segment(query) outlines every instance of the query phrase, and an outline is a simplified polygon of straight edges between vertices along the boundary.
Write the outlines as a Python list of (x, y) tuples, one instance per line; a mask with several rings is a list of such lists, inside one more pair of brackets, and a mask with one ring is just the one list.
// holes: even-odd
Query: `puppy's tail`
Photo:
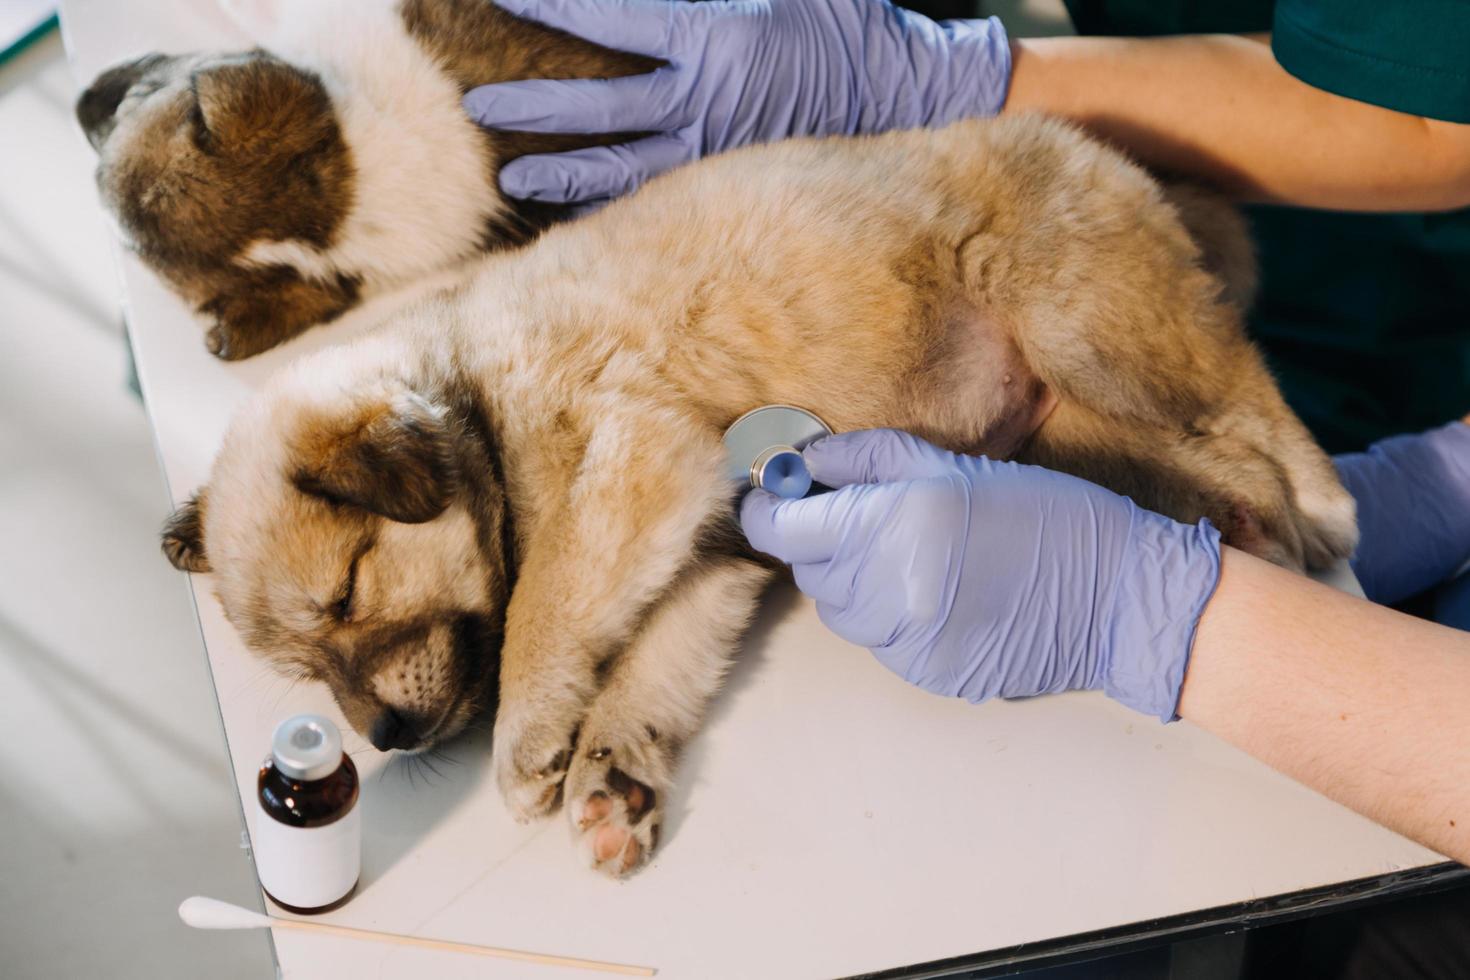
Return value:
[(1165, 199), (1174, 206), (1186, 228), (1200, 249), (1205, 268), (1222, 282), (1222, 298), (1244, 313), (1249, 310), (1255, 299), (1258, 286), (1258, 267), (1255, 251), (1245, 219), (1235, 205), (1218, 193), (1193, 183), (1166, 181), (1163, 185)]

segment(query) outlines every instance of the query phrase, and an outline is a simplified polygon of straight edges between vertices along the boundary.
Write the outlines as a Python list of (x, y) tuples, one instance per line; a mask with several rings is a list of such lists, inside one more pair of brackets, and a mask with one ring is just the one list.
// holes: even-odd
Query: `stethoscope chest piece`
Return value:
[(833, 432), (820, 418), (805, 410), (787, 405), (769, 405), (747, 412), (730, 425), (723, 437), (727, 458), (727, 476), (741, 493), (750, 488), (763, 488), (781, 497), (794, 499), (805, 496), (812, 486), (812, 480), (801, 455), (801, 450), (817, 439)]

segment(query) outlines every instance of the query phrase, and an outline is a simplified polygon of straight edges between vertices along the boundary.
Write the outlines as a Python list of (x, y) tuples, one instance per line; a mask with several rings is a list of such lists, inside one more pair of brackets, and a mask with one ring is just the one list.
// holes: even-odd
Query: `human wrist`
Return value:
[(926, 124), (943, 125), (968, 117), (991, 117), (999, 114), (1007, 99), (1014, 67), (1012, 46), (1004, 25), (997, 16), (987, 18), (946, 22), (940, 25), (950, 39), (951, 49), (965, 68), (955, 76), (952, 91), (955, 98), (946, 113), (938, 113)]
[[(1002, 109), (1005, 114), (1042, 113), (1085, 125), (1090, 119), (1088, 95), (1096, 93), (1102, 81), (1092, 63), (1090, 48), (1076, 44), (1079, 39), (1074, 37), (1013, 38), (1009, 43), (1011, 71), (1006, 97)], [(1088, 42), (1097, 42), (1097, 38), (1087, 38)]]
[(902, 70), (895, 72), (892, 63), (875, 62), (864, 67), (867, 94), (855, 129), (860, 133), (877, 133), (891, 130), (942, 127), (963, 119), (998, 115), (1005, 101), (1012, 71), (1012, 48), (1004, 27), (997, 17), (936, 22), (914, 12), (896, 9), (889, 29), (900, 35)]
[(1191, 526), (1135, 507), (1127, 545), (1117, 570), (1109, 618), (1103, 629), (1102, 684), (1105, 693), (1126, 706), (1167, 723), (1176, 719), (1180, 693), (1199, 622), (1218, 584), (1221, 570), (1220, 534), (1207, 519)]

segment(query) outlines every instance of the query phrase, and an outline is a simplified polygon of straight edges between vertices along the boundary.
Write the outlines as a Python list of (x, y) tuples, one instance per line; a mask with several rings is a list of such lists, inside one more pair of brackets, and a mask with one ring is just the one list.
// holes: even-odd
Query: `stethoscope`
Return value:
[(723, 439), (727, 457), (727, 474), (731, 482), (742, 491), (753, 487), (767, 490), (783, 498), (796, 499), (806, 496), (812, 489), (813, 482), (800, 451), (817, 439), (832, 434), (832, 429), (810, 411), (787, 405), (769, 405), (752, 410), (739, 417), (726, 430)]

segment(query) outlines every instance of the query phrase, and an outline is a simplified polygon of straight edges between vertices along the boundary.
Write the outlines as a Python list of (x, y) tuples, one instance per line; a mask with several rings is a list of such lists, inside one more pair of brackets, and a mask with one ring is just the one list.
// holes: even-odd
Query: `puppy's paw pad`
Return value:
[(583, 805), (581, 814), (577, 821), (578, 829), (584, 831), (608, 818), (611, 814), (613, 809), (613, 803), (606, 793), (599, 790), (592, 793)]
[(656, 801), (655, 791), (650, 787), (634, 779), (618, 768), (610, 768), (607, 775), (607, 781), (610, 788), (621, 797), (634, 823), (638, 821), (652, 809)]
[(628, 874), (642, 862), (642, 846), (629, 829), (607, 824), (598, 828), (592, 839), (592, 855), (597, 867), (614, 876)]
[[(570, 815), (579, 838), (578, 846), (588, 864), (595, 869), (615, 877), (627, 875), (644, 864), (650, 856), (657, 842), (661, 816), (658, 807), (659, 795), (653, 787), (612, 765), (599, 766), (594, 752), (587, 756), (589, 766), (597, 767), (599, 771), (579, 773), (578, 784), (593, 787), (582, 792), (570, 809)], [(609, 761), (610, 753), (602, 753), (602, 763)]]

